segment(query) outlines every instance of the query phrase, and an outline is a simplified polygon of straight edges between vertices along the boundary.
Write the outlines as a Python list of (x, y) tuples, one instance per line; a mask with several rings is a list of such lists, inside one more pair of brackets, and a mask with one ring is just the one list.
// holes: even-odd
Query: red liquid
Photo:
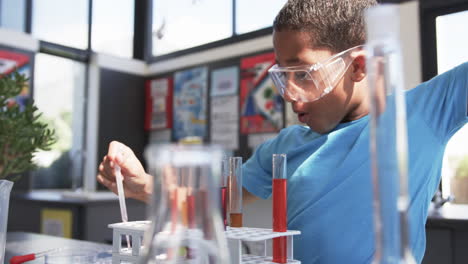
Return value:
[(226, 230), (227, 222), (227, 187), (221, 187), (221, 210), (224, 226)]
[(196, 221), (195, 214), (195, 197), (192, 193), (192, 195), (188, 195), (187, 199), (188, 223), (189, 228), (195, 228), (195, 223), (196, 225), (195, 219)]
[[(278, 232), (287, 232), (287, 179), (273, 179), (273, 231)], [(287, 237), (273, 238), (273, 262), (278, 263), (287, 263)]]
[(175, 190), (171, 191), (169, 195), (170, 204), (171, 220), (171, 231), (174, 233), (177, 225), (178, 213), (178, 202), (177, 195), (178, 193), (176, 188)]
[(233, 227), (242, 227), (243, 225), (243, 217), (242, 213), (230, 213), (230, 226)]
[(213, 237), (212, 222), (210, 215), (208, 215), (208, 211), (210, 206), (210, 202), (208, 199), (208, 195), (206, 191), (204, 190), (199, 190), (195, 193), (196, 201), (196, 207), (198, 215), (197, 227), (202, 229), (204, 234), (204, 238), (208, 240), (209, 240)]

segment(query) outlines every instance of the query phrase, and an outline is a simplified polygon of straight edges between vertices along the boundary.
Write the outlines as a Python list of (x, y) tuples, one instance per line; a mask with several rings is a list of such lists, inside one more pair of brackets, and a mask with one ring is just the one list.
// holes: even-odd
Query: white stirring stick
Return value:
[[(128, 218), (126, 206), (124, 191), (123, 186), (123, 179), (120, 166), (116, 164), (114, 164), (114, 172), (116, 176), (117, 187), (121, 214), (122, 222), (128, 222)], [(130, 248), (130, 240), (128, 234), (126, 237), (127, 243), (127, 247)]]

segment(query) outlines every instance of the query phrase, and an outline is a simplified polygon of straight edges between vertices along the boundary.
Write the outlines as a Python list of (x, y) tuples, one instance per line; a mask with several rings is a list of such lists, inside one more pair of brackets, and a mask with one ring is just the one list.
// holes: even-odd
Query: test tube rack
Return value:
[[(135, 222), (126, 222), (111, 224), (107, 227), (113, 228), (113, 239), (112, 264), (130, 263), (137, 264), (143, 248), (142, 242), (145, 231), (149, 229), (151, 222), (149, 221), (137, 221)], [(209, 259), (199, 259), (202, 258), (207, 258), (207, 256), (216, 254), (217, 248), (212, 244), (206, 241), (203, 237), (202, 231), (198, 229), (193, 229), (177, 228), (172, 232), (160, 232), (155, 238), (154, 243), (160, 245), (164, 245), (168, 247), (179, 247), (187, 246), (199, 253), (197, 258), (184, 261), (183, 264), (198, 263), (209, 263)], [(132, 242), (130, 247), (122, 246), (122, 238), (127, 236), (130, 237), (131, 242)], [(184, 232), (182, 241), (177, 241), (172, 239), (179, 232)]]
[[(113, 229), (113, 237), (112, 260), (112, 264), (131, 263), (136, 264), (142, 250), (142, 245), (143, 237), (145, 232), (149, 227), (151, 223), (150, 221), (132, 221), (128, 222), (116, 223), (108, 225), (109, 228)], [(129, 248), (122, 245), (122, 237), (126, 237), (124, 236), (129, 236), (131, 241), (131, 247)]]
[[(288, 251), (287, 264), (300, 264), (301, 262), (293, 259), (293, 236), (302, 233), (299, 231), (293, 230), (289, 230), (285, 232), (275, 232), (270, 229), (245, 227), (235, 228), (227, 227), (225, 234), (227, 237), (231, 260), (231, 264), (276, 264), (272, 261), (272, 257), (267, 254), (267, 241), (279, 237), (287, 237), (288, 245)], [(264, 245), (264, 252), (263, 256), (242, 254), (242, 241), (253, 242), (259, 242), (263, 241)]]
[[(251, 228), (247, 227), (235, 228), (227, 227), (225, 233), (228, 243), (231, 259), (231, 264), (276, 264), (272, 261), (272, 257), (267, 255), (267, 242), (274, 238), (286, 236), (288, 243), (288, 264), (300, 264), (301, 262), (293, 259), (293, 235), (300, 235), (300, 231), (290, 230), (283, 232), (274, 232), (270, 229), (258, 228)], [(113, 230), (113, 237), (112, 264), (131, 263), (136, 264), (143, 248), (142, 242), (145, 231), (150, 227), (151, 221), (134, 221), (111, 224), (107, 226)], [(264, 245), (264, 252), (263, 256), (242, 254), (242, 241), (255, 242), (259, 242), (263, 241)], [(122, 246), (122, 237), (129, 236), (132, 242), (130, 248)], [(193, 229), (191, 237), (197, 237)]]

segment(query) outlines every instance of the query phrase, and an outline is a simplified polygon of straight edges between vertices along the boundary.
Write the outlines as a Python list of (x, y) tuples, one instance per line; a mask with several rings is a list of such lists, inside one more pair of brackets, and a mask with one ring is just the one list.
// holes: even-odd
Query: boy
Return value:
[[(282, 130), (277, 137), (261, 145), (243, 167), (244, 185), (246, 200), (265, 199), (271, 195), (271, 157), (273, 153), (286, 153), (288, 158), (287, 170), (288, 180), (288, 229), (299, 230), (303, 233), (295, 238), (295, 258), (306, 264), (313, 263), (371, 263), (374, 252), (373, 216), (369, 150), (369, 126), (365, 52), (360, 45), (365, 44), (365, 26), (362, 11), (376, 4), (375, 0), (289, 0), (275, 18), (273, 40), (277, 64), (270, 70), (271, 76), (286, 101), (290, 101), (299, 120), (308, 126), (291, 126)], [(429, 203), (440, 181), (440, 172), (445, 145), (452, 135), (467, 122), (468, 88), (468, 63), (456, 68), (414, 88), (406, 93), (409, 143), (409, 192), (411, 199), (409, 210), (411, 248), (418, 263), (422, 262), (425, 246), (425, 225)], [(321, 85), (324, 80), (319, 76), (305, 76), (315, 63), (324, 63), (338, 56), (349, 61), (346, 68), (333, 74), (340, 77), (332, 87)], [(138, 172), (127, 171), (126, 182), (130, 191), (128, 196), (138, 198), (143, 193), (150, 194), (142, 189), (149, 188), (145, 183), (149, 177), (139, 165)], [(115, 192), (114, 179), (110, 169), (111, 161), (115, 161), (113, 150), (119, 143), (113, 142), (100, 168), (99, 181)], [(128, 159), (116, 160), (121, 164), (140, 164), (129, 149)], [(132, 186), (139, 188), (132, 192)]]

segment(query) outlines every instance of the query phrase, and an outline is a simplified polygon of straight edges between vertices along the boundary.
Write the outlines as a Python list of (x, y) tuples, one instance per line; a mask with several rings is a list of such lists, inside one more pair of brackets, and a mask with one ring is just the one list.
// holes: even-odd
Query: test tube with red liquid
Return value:
[(220, 185), (221, 191), (221, 211), (224, 225), (225, 229), (227, 225), (227, 200), (228, 202), (227, 190), (229, 175), (229, 158), (225, 156), (222, 160), (221, 179)]
[[(286, 161), (286, 154), (273, 154), (272, 160), (273, 172), (273, 195), (273, 232), (287, 232), (287, 194)], [(273, 263), (287, 263), (287, 236), (273, 238)]]
[(229, 204), (230, 223), (229, 223), (231, 227), (242, 227), (243, 225), (242, 205), (243, 201), (242, 194), (242, 157), (229, 157), (229, 182), (228, 186)]

